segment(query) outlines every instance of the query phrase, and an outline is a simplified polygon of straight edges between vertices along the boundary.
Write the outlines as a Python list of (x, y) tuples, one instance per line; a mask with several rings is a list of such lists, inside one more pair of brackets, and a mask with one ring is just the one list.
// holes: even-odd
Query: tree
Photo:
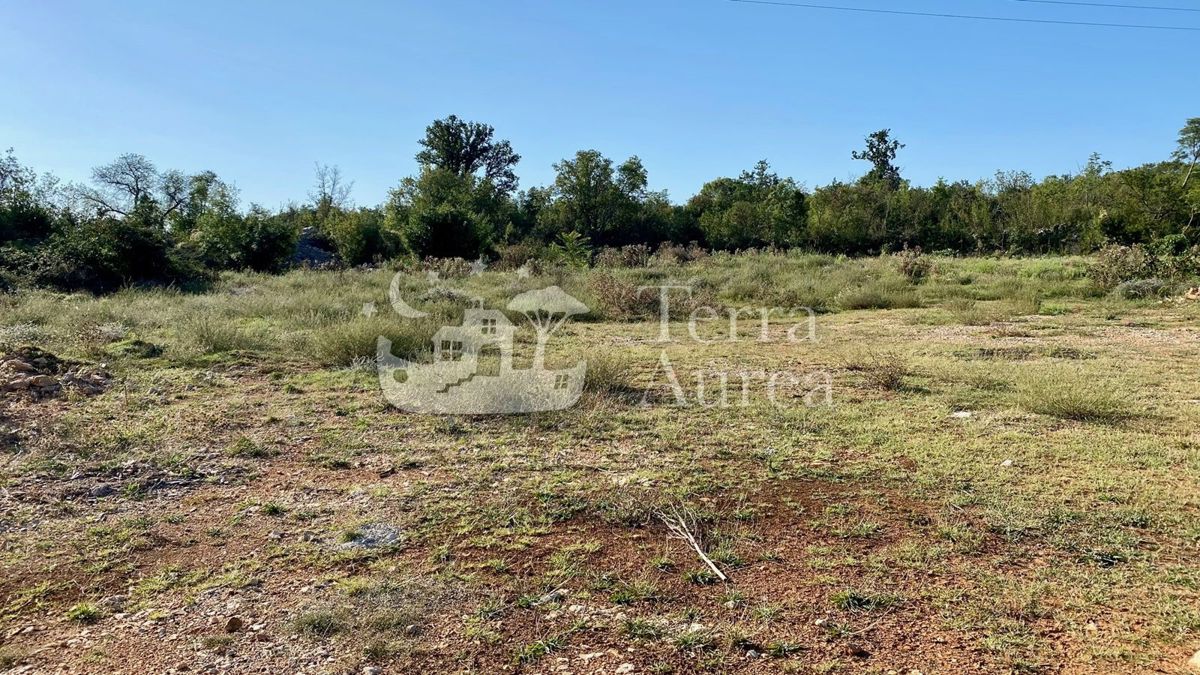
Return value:
[(544, 368), (545, 346), (550, 335), (559, 329), (570, 316), (589, 312), (588, 307), (555, 285), (544, 289), (525, 292), (514, 297), (506, 307), (510, 310), (519, 312), (525, 315), (537, 333), (537, 340), (532, 370), (539, 371)]
[(156, 221), (159, 226), (165, 227), (166, 221), (186, 204), (189, 194), (189, 178), (178, 171), (159, 172), (151, 161), (139, 154), (124, 154), (112, 162), (94, 169), (92, 175), (93, 186), (75, 186), (75, 193), (79, 199), (101, 217), (114, 215), (124, 217), (132, 216), (136, 210), (148, 221)]
[(668, 222), (659, 202), (665, 199), (665, 194), (647, 191), (647, 171), (638, 156), (632, 156), (615, 169), (611, 160), (596, 150), (580, 150), (573, 157), (554, 164), (556, 175), (551, 191), (552, 202), (539, 210), (538, 230), (543, 240), (549, 240), (568, 232), (577, 232), (599, 245), (608, 246), (646, 242), (666, 231)]
[(1187, 169), (1181, 186), (1186, 189), (1194, 169), (1200, 158), (1200, 118), (1189, 118), (1184, 128), (1180, 130), (1176, 149), (1173, 154), (1174, 159), (1187, 164)]
[(507, 140), (495, 140), (493, 126), (482, 123), (462, 120), (455, 115), (451, 115), (445, 119), (435, 121), (427, 127), (425, 137), (418, 142), (424, 149), (417, 153), (416, 160), (423, 166), (441, 169), (463, 178), (482, 172), (482, 178), (490, 182), (500, 194), (508, 195), (516, 190), (518, 180), (513, 169), (520, 159)]
[(315, 168), (315, 182), (309, 197), (322, 220), (334, 210), (344, 210), (349, 204), (349, 199), (353, 186), (353, 181), (345, 180), (338, 166), (333, 166), (316, 163)]
[(495, 237), (497, 221), (504, 199), (495, 193), (490, 183), (471, 175), (461, 176), (445, 169), (425, 167), (417, 178), (405, 178), (398, 187), (392, 190), (385, 211), (384, 228), (399, 232), (406, 251), (421, 256), (476, 258), (490, 246)]
[(705, 184), (687, 206), (695, 214), (705, 238), (712, 247), (727, 249), (738, 249), (769, 245), (786, 246), (798, 243), (805, 228), (806, 214), (806, 195), (793, 179), (783, 179), (773, 172), (766, 160), (760, 160), (751, 171), (743, 171), (738, 178), (720, 178)]
[(895, 162), (898, 150), (907, 146), (891, 138), (891, 129), (883, 129), (866, 136), (866, 150), (852, 152), (852, 159), (868, 161), (872, 164), (872, 168), (865, 178), (884, 182), (893, 189), (898, 188), (901, 182), (900, 171)]
[(49, 203), (50, 194), (56, 188), (52, 180), (40, 181), (33, 170), (20, 164), (10, 148), (6, 154), (0, 157), (0, 243), (25, 240), (42, 241), (51, 233), (54, 221), (55, 212)]
[(1179, 134), (1177, 148), (1173, 155), (1174, 159), (1187, 164), (1187, 168), (1180, 187), (1185, 191), (1185, 198), (1188, 203), (1189, 216), (1185, 229), (1189, 235), (1200, 211), (1200, 189), (1194, 188), (1188, 193), (1188, 186), (1196, 165), (1200, 158), (1200, 118), (1190, 118)]

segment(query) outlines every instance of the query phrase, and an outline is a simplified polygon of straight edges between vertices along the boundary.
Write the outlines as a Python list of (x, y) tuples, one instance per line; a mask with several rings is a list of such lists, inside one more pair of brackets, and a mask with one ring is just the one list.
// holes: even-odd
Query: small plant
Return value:
[(870, 353), (865, 356), (847, 363), (847, 369), (861, 373), (866, 383), (871, 387), (891, 391), (898, 391), (906, 388), (906, 379), (913, 373), (901, 357), (895, 354), (878, 354)]
[(895, 596), (886, 594), (874, 594), (853, 589), (845, 589), (834, 594), (831, 598), (831, 602), (839, 609), (850, 611), (872, 611), (889, 607), (895, 604), (898, 600)]
[(631, 637), (637, 639), (656, 639), (662, 636), (663, 632), (661, 628), (645, 619), (635, 618), (625, 619), (622, 625), (622, 632)]
[(589, 265), (592, 253), (589, 239), (578, 232), (572, 231), (560, 233), (556, 241), (550, 244), (548, 251), (549, 256), (552, 262), (569, 268), (584, 269)]
[(692, 570), (685, 573), (684, 578), (690, 583), (697, 585), (710, 585), (715, 584), (721, 580), (718, 576), (711, 571), (706, 569)]
[(70, 620), (85, 624), (91, 624), (96, 622), (102, 617), (102, 613), (98, 606), (92, 603), (84, 602), (75, 605), (68, 609), (65, 616)]
[(293, 620), (293, 624), (296, 630), (301, 633), (322, 638), (330, 636), (346, 628), (344, 619), (340, 614), (333, 611), (323, 609), (303, 612)]
[(610, 595), (610, 601), (616, 604), (632, 604), (638, 602), (650, 601), (656, 598), (660, 590), (651, 582), (643, 580), (628, 583), (619, 584)]
[(259, 459), (271, 457), (273, 453), (268, 449), (256, 443), (248, 437), (242, 436), (226, 449), (225, 454), (231, 457), (244, 458), (252, 458)]

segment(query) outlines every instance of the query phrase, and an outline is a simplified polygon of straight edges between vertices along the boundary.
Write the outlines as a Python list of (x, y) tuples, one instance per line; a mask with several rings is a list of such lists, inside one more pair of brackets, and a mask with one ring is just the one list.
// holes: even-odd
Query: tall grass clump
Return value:
[(270, 340), (263, 332), (249, 330), (240, 326), (231, 319), (200, 314), (184, 318), (178, 328), (184, 343), (203, 354), (214, 354), (262, 349), (269, 346)]
[(381, 335), (391, 341), (393, 356), (409, 360), (416, 360), (432, 350), (432, 338), (440, 324), (429, 318), (400, 320), (375, 316), (370, 318), (357, 318), (341, 323), (330, 324), (316, 329), (308, 336), (305, 352), (319, 364), (334, 367), (348, 367), (375, 360), (378, 339)]
[(920, 307), (921, 303), (917, 294), (910, 284), (901, 280), (881, 279), (858, 286), (845, 288), (836, 295), (835, 302), (840, 308), (846, 310), (869, 309), (892, 309)]
[(585, 391), (604, 396), (618, 397), (628, 395), (636, 391), (633, 381), (632, 363), (624, 354), (613, 352), (601, 352), (587, 355), (587, 373), (584, 387)]
[(1140, 410), (1123, 384), (1115, 381), (1099, 381), (1080, 372), (1057, 369), (1027, 376), (1018, 382), (1017, 397), (1018, 404), (1027, 411), (1057, 418), (1077, 421), (1115, 423), (1132, 418), (1140, 414)]

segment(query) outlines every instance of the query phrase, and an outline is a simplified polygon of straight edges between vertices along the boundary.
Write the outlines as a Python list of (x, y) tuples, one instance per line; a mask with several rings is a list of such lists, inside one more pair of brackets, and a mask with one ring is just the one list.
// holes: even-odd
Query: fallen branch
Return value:
[(657, 513), (658, 518), (664, 523), (673, 536), (686, 542), (700, 558), (716, 575), (723, 582), (729, 582), (728, 578), (704, 552), (702, 531), (696, 519), (690, 514), (680, 510), (677, 506), (672, 506), (669, 512), (661, 511)]

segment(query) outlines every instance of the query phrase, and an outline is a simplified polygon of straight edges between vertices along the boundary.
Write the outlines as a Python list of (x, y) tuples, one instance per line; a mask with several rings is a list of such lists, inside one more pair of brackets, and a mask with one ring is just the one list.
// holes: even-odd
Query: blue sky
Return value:
[[(72, 2), (0, 0), (0, 149), (12, 145), (22, 162), (76, 181), (122, 152), (144, 153), (161, 167), (215, 171), (241, 188), (243, 199), (274, 207), (307, 195), (316, 161), (337, 165), (355, 182), (354, 201), (377, 205), (401, 177), (414, 173), (417, 140), (430, 120), (452, 114), (493, 124), (524, 158), (518, 168), (523, 187), (551, 182), (553, 162), (591, 147), (618, 161), (637, 153), (648, 168), (651, 186), (682, 202), (712, 177), (735, 174), (766, 156), (777, 170), (812, 186), (857, 176), (865, 167), (849, 157), (869, 131), (888, 126), (907, 146), (899, 158), (907, 178), (924, 185), (941, 177), (979, 179), (1002, 169), (1026, 169), (1037, 176), (1076, 171), (1094, 150), (1121, 167), (1164, 159), (1186, 118), (1200, 116), (1195, 33), (999, 23), (834, 12), (709, 0), (426, 0), (419, 2)], [(1039, 5), (1009, 0), (827, 0), (825, 4), (1040, 18), (1200, 26), (1200, 14)], [(1132, 4), (1168, 4), (1168, 0), (1123, 0)]]

